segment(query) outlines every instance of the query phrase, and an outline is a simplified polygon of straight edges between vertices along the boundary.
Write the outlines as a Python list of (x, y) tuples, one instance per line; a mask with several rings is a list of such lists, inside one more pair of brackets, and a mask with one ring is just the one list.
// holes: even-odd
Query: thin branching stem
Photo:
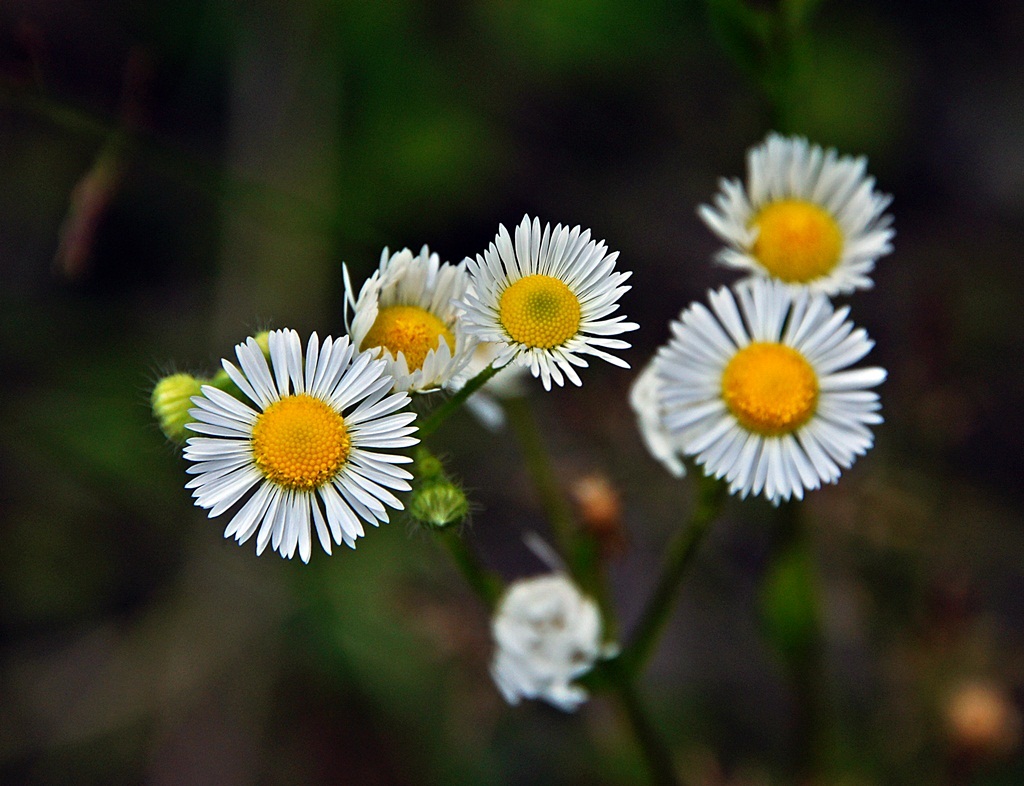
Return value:
[(450, 528), (436, 532), (437, 537), (444, 545), (467, 582), (485, 604), (489, 612), (494, 611), (504, 587), (501, 579), (495, 572), (485, 568), (478, 556), (463, 537), (462, 533)]
[(703, 475), (699, 482), (698, 497), (689, 524), (680, 531), (670, 545), (656, 586), (642, 613), (629, 644), (619, 657), (624, 667), (629, 674), (637, 674), (649, 658), (668, 619), (685, 577), (714, 520), (718, 517), (725, 497), (725, 484)]
[(458, 410), (467, 399), (495, 375), (500, 369), (491, 364), (467, 382), (465, 386), (460, 389), (428, 415), (419, 426), (418, 435), (422, 438), (426, 438), (436, 431), (439, 426), (451, 415)]
[(510, 424), (519, 441), (529, 473), (552, 531), (557, 548), (565, 560), (570, 573), (583, 591), (593, 597), (601, 609), (607, 633), (614, 635), (616, 625), (615, 616), (603, 578), (597, 542), (577, 526), (571, 506), (559, 482), (539, 426), (528, 398), (523, 397), (506, 401), (506, 409)]
[(678, 776), (671, 754), (652, 724), (636, 688), (633, 676), (626, 671), (621, 663), (609, 663), (609, 677), (614, 689), (615, 695), (625, 715), (646, 763), (652, 783), (656, 786), (682, 786), (682, 782)]

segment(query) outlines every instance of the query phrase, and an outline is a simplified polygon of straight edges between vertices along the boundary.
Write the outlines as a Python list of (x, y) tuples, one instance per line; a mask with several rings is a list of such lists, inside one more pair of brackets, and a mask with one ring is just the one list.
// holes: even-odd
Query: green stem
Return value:
[[(506, 401), (506, 412), (523, 450), (525, 462), (553, 531), (557, 546), (567, 562), (572, 576), (582, 589), (596, 599), (602, 611), (607, 637), (614, 638), (615, 618), (602, 575), (596, 541), (577, 529), (571, 507), (559, 484), (539, 427), (529, 402), (525, 397)], [(610, 687), (622, 708), (649, 770), (652, 782), (658, 786), (680, 786), (671, 756), (648, 717), (633, 682), (633, 676), (617, 658), (601, 662), (592, 674), (593, 688)]]
[(630, 643), (619, 657), (627, 673), (636, 674), (648, 659), (658, 638), (668, 619), (684, 578), (712, 523), (719, 515), (726, 493), (725, 483), (703, 475), (700, 481), (697, 501), (688, 526), (681, 530), (670, 545), (658, 582), (647, 604), (635, 629)]
[(436, 532), (436, 537), (442, 541), (467, 582), (485, 604), (490, 612), (494, 611), (503, 589), (503, 583), (496, 573), (485, 568), (474, 551), (469, 546), (460, 533), (449, 529)]
[(822, 774), (822, 766), (828, 761), (835, 731), (830, 710), (824, 664), (821, 604), (817, 584), (817, 575), (810, 533), (802, 516), (799, 503), (791, 500), (780, 504), (772, 561), (763, 588), (763, 613), (767, 633), (778, 652), (790, 677), (794, 698), (793, 737), (795, 745), (794, 767), (799, 777), (808, 779)]
[(467, 382), (465, 386), (461, 388), (426, 417), (420, 425), (418, 436), (422, 439), (430, 435), (474, 393), (488, 381), (497, 374), (500, 368), (496, 368), (491, 364)]
[(725, 51), (739, 68), (757, 85), (768, 103), (769, 119), (774, 129), (783, 133), (800, 131), (806, 83), (811, 68), (808, 30), (812, 15), (822, 0), (780, 0), (772, 10), (762, 3), (753, 3), (746, 0), (705, 0), (711, 26)]
[(527, 468), (540, 499), (541, 505), (552, 528), (557, 545), (572, 567), (573, 543), (576, 529), (571, 507), (560, 488), (530, 403), (526, 396), (505, 401), (509, 421), (521, 445)]
[(602, 612), (606, 635), (614, 638), (616, 626), (615, 615), (602, 577), (598, 542), (580, 531), (576, 525), (572, 509), (560, 486), (532, 408), (528, 399), (524, 397), (505, 401), (509, 422), (520, 443), (528, 470), (553, 533), (555, 544), (566, 561), (569, 572), (583, 591), (595, 599)]
[(681, 782), (678, 776), (670, 752), (657, 733), (648, 717), (631, 675), (623, 668), (623, 664), (609, 662), (607, 666), (616, 696), (624, 712), (635, 737), (649, 771), (651, 782), (657, 786), (680, 786)]

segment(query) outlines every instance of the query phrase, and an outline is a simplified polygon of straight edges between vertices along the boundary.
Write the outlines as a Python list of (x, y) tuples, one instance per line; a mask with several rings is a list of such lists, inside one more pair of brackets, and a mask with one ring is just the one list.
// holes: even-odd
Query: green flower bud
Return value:
[(418, 522), (429, 527), (440, 529), (462, 522), (468, 513), (469, 505), (465, 493), (450, 481), (443, 479), (422, 485), (413, 491), (410, 500), (408, 510), (411, 517)]
[(416, 449), (413, 470), (418, 482), (423, 483), (446, 480), (443, 463), (426, 448), (421, 445)]
[[(216, 372), (212, 378), (204, 383), (217, 388), (240, 400), (247, 405), (251, 405), (249, 399), (233, 381), (223, 367)], [(269, 331), (261, 331), (254, 338), (261, 349), (265, 357), (269, 360)]]
[(189, 434), (184, 425), (193, 421), (187, 412), (192, 408), (191, 397), (200, 394), (202, 382), (186, 372), (163, 377), (153, 388), (151, 399), (152, 411), (166, 437), (174, 442), (182, 443)]

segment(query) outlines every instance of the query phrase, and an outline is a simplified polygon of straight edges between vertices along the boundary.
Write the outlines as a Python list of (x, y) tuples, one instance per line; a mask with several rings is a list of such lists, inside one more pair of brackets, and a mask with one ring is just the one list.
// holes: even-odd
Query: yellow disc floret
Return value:
[(349, 455), (351, 443), (343, 417), (326, 403), (308, 394), (296, 394), (282, 399), (270, 405), (256, 420), (252, 434), (252, 448), (255, 464), (267, 479), (286, 488), (309, 491), (324, 485), (342, 469)]
[(361, 343), (360, 350), (376, 347), (383, 347), (396, 357), (400, 351), (404, 353), (409, 372), (420, 370), (429, 351), (439, 348), (441, 336), (454, 354), (455, 338), (443, 321), (425, 309), (410, 305), (395, 305), (380, 308), (376, 320)]
[(501, 295), (499, 306), (499, 317), (501, 324), (513, 340), (528, 347), (548, 349), (562, 345), (578, 333), (581, 317), (581, 306), (578, 298), (564, 282), (554, 277), (535, 273), (511, 284)]
[(843, 251), (843, 233), (833, 216), (819, 206), (810, 202), (792, 199), (773, 202), (762, 208), (753, 219), (750, 225), (760, 230), (752, 248), (753, 254), (772, 276), (790, 283), (807, 283), (832, 271), (838, 262)]
[(722, 376), (722, 394), (728, 409), (746, 429), (767, 436), (776, 436), (793, 432), (808, 421), (816, 410), (819, 391), (817, 375), (807, 360), (797, 351), (782, 344), (762, 342), (755, 342), (738, 351), (726, 366)]

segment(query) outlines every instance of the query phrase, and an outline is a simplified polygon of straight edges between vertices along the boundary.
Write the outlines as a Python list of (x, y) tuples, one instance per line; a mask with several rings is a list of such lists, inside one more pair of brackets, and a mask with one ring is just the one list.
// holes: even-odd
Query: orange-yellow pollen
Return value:
[(562, 345), (578, 333), (581, 317), (581, 306), (578, 298), (564, 282), (554, 277), (541, 274), (534, 274), (518, 280), (505, 289), (501, 296), (499, 304), (499, 320), (510, 337), (515, 341), (528, 347), (548, 349)]
[(790, 199), (773, 202), (760, 209), (750, 224), (760, 230), (752, 248), (753, 254), (772, 276), (790, 283), (807, 283), (832, 271), (838, 262), (843, 250), (843, 234), (834, 217), (816, 204), (802, 200)]
[(255, 464), (267, 479), (286, 488), (308, 491), (324, 485), (342, 469), (350, 453), (351, 443), (343, 417), (326, 403), (307, 394), (296, 394), (282, 399), (270, 405), (255, 421), (252, 436), (252, 448)]
[(440, 346), (440, 337), (444, 338), (450, 350), (455, 353), (455, 336), (438, 317), (421, 307), (408, 305), (395, 305), (380, 308), (376, 320), (361, 343), (360, 350), (376, 347), (383, 347), (395, 357), (402, 351), (410, 372), (421, 369), (428, 352)]
[(746, 429), (767, 436), (776, 436), (793, 432), (808, 421), (816, 410), (819, 391), (817, 375), (809, 363), (798, 351), (782, 344), (762, 342), (755, 342), (738, 351), (726, 366), (722, 376), (722, 391), (724, 400), (729, 410)]

